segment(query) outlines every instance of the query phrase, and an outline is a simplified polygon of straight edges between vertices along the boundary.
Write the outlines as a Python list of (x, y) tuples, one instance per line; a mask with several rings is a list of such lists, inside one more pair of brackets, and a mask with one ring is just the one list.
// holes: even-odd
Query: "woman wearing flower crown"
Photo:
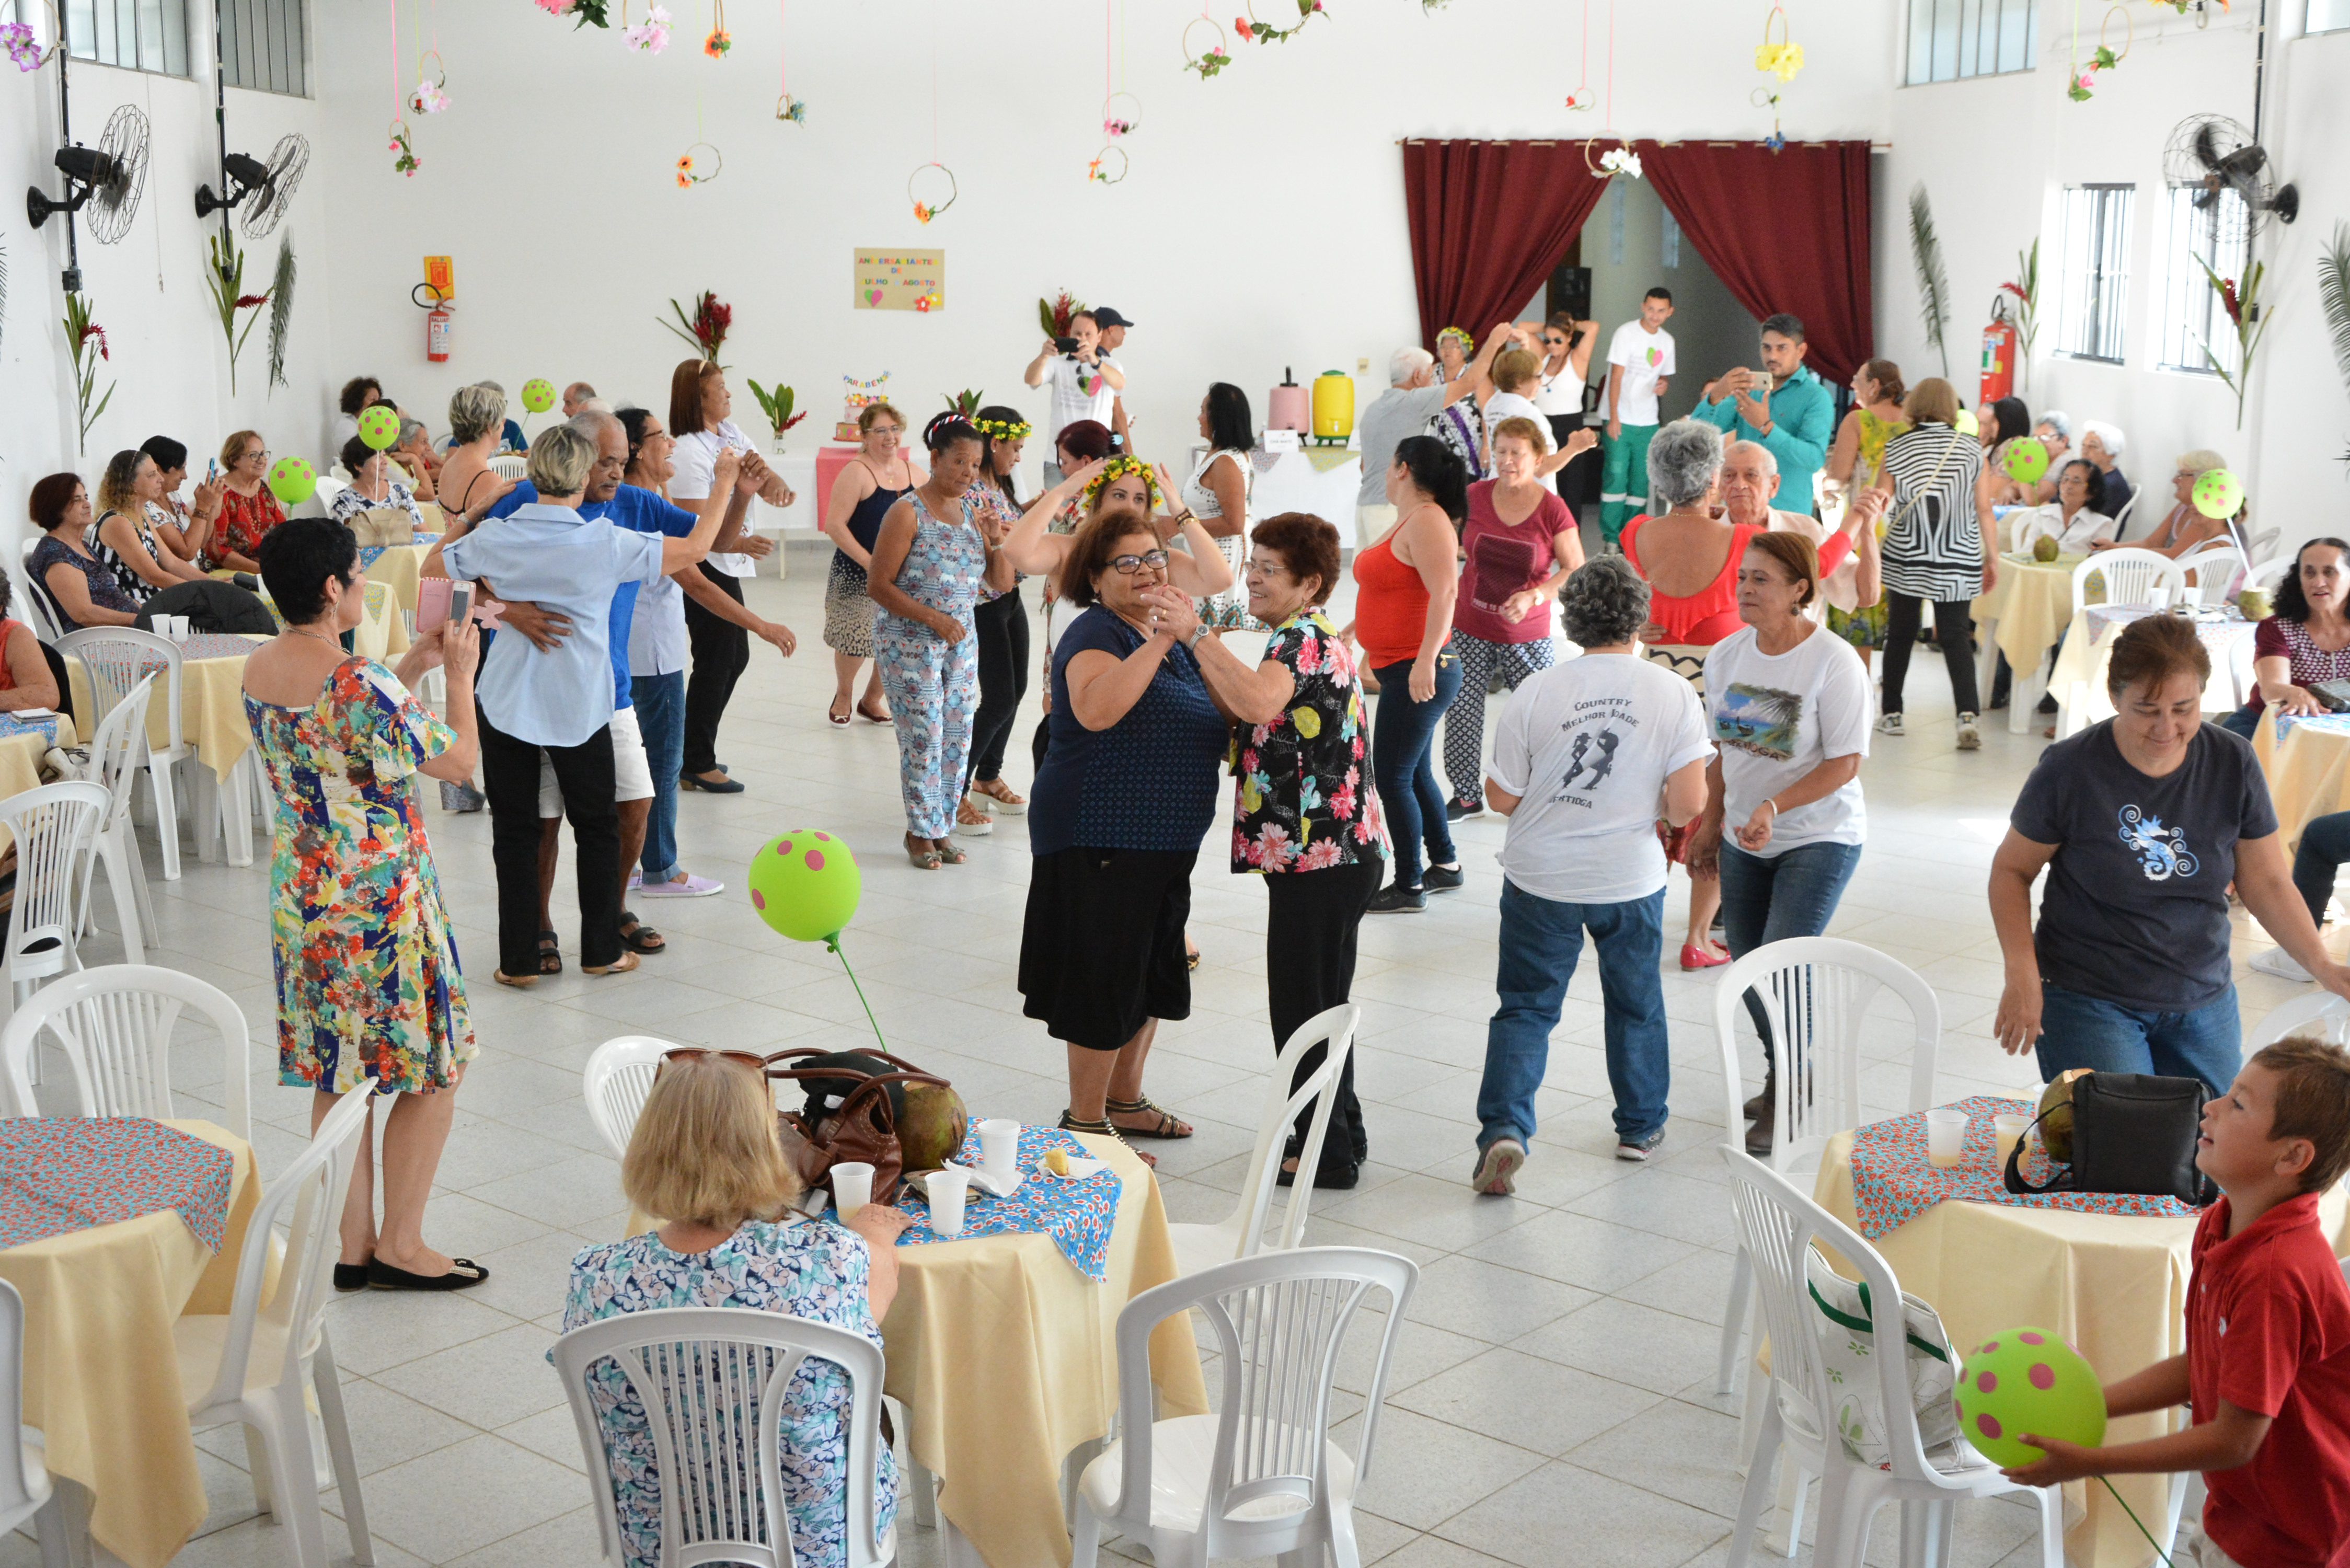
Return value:
[[(1008, 739), (1027, 684), (1028, 629), (1017, 576), (998, 592), (983, 585), (976, 613), (980, 701), (974, 722), (963, 796), (957, 808), (956, 833), (976, 837), (993, 833), (995, 814), (1024, 815), (1028, 803), (1000, 776)], [(1021, 514), (1015, 472), (1032, 428), (1014, 408), (998, 405), (980, 409), (972, 422), (985, 440), (980, 473), (967, 494), (972, 515), (990, 546), (998, 548)]]
[(1048, 532), (1048, 526), (1073, 499), (1077, 502), (1082, 524), (1116, 504), (1142, 511), (1164, 543), (1180, 536), (1190, 554), (1170, 553), (1167, 577), (1171, 585), (1196, 598), (1211, 598), (1230, 589), (1235, 578), (1231, 564), (1194, 512), (1187, 508), (1171, 514), (1159, 510), (1174, 485), (1167, 471), (1132, 456), (1123, 455), (1097, 461), (1062, 481), (1031, 504), (1005, 539), (1003, 549), (1016, 572), (1056, 576), (1070, 553), (1072, 535)]

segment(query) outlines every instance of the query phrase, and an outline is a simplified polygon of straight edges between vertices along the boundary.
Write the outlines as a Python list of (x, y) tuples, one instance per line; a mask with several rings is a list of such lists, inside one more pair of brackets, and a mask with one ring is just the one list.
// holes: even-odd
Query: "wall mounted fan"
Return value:
[(196, 215), (202, 219), (222, 210), (236, 211), (238, 226), (248, 238), (258, 240), (273, 233), (286, 216), (311, 155), (308, 142), (297, 133), (280, 138), (265, 162), (244, 153), (227, 153), (223, 160), (222, 193), (216, 194), (210, 184), (200, 186), (194, 197)]

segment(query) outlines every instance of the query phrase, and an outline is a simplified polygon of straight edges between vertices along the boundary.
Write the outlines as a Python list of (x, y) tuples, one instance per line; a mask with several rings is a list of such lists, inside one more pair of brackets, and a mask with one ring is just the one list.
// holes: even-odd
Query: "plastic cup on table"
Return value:
[(1017, 1171), (1018, 1147), (1022, 1123), (1008, 1118), (992, 1118), (980, 1121), (977, 1127), (982, 1151), (982, 1168), (992, 1178), (1008, 1181)]
[(863, 1162), (843, 1162), (833, 1166), (830, 1172), (838, 1220), (845, 1225), (854, 1217), (857, 1211), (871, 1200), (874, 1168), (871, 1164)]
[(968, 1187), (968, 1173), (958, 1168), (927, 1173), (923, 1179), (931, 1211), (932, 1231), (942, 1237), (959, 1236), (963, 1229), (965, 1203)]
[(2032, 1118), (2022, 1114), (2003, 1113), (1994, 1117), (1998, 1168), (2003, 1170), (2012, 1153), (2022, 1140)]
[(1963, 1145), (1969, 1119), (1965, 1111), (1942, 1106), (1926, 1112), (1929, 1165), (1939, 1168), (1954, 1168), (1963, 1164)]

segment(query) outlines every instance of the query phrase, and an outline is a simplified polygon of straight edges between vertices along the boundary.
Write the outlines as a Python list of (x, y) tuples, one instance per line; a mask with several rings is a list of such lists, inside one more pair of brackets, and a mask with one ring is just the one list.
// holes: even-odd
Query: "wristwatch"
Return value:
[(1198, 645), (1210, 632), (1210, 628), (1202, 622), (1195, 626), (1194, 633), (1186, 640), (1187, 649), (1195, 651)]

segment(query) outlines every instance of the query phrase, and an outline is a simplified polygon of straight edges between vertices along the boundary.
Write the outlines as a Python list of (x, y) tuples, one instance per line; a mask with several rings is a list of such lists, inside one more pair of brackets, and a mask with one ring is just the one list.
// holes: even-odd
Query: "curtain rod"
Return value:
[[(1617, 141), (1656, 140), (1659, 146), (1669, 147), (1690, 145), (1715, 147), (1764, 146), (1760, 139), (1732, 140), (1703, 140), (1598, 137), (1586, 139), (1468, 138), (1409, 137), (1395, 139), (1395, 146), (1460, 143), (1472, 145), (1523, 145), (1539, 147), (1583, 144), (1586, 140)], [(1784, 144), (1792, 146), (1845, 146), (1855, 138), (1839, 140), (1790, 140)], [(1866, 143), (1873, 151), (1891, 151), (1895, 145), (1889, 141), (1870, 140)]]

